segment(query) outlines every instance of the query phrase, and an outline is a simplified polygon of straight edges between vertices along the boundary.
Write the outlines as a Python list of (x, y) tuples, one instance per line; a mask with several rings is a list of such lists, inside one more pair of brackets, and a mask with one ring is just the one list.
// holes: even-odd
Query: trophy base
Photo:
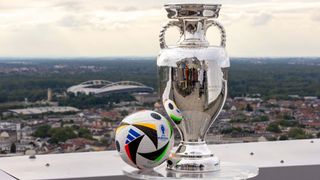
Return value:
[(206, 179), (224, 180), (229, 179), (240, 180), (252, 178), (258, 175), (259, 171), (258, 167), (248, 165), (232, 163), (228, 162), (221, 162), (220, 167), (222, 168), (218, 171), (210, 172), (180, 172), (176, 171), (168, 170), (165, 163), (157, 167), (152, 170), (145, 171), (139, 170), (128, 165), (124, 167), (123, 171), (126, 176), (136, 179)]
[(167, 161), (167, 166), (168, 170), (180, 172), (209, 172), (216, 171), (220, 170), (220, 162), (219, 158), (213, 155), (205, 142), (181, 142), (178, 147), (176, 151), (173, 153), (171, 153)]

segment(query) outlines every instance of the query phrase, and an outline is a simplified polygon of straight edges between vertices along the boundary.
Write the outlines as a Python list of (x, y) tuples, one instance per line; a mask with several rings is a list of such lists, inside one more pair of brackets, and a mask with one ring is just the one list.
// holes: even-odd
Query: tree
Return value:
[(267, 137), (267, 140), (270, 141), (276, 141), (277, 139), (277, 138), (273, 136), (271, 137)]
[(102, 121), (107, 122), (113, 122), (115, 120), (111, 120), (113, 119), (107, 117), (103, 117), (102, 120)]
[(249, 104), (247, 104), (245, 110), (249, 112), (252, 112), (253, 110), (252, 106)]
[[(57, 92), (61, 93), (71, 86), (88, 80), (97, 79), (105, 79), (106, 77), (110, 80), (115, 82), (121, 80), (131, 80), (140, 82), (157, 89), (157, 74), (155, 61), (145, 60), (128, 60), (124, 59), (120, 61), (115, 60), (105, 61), (100, 60), (90, 61), (90, 65), (103, 68), (108, 70), (96, 71), (79, 70), (77, 67), (84, 65), (88, 65), (87, 61), (72, 62), (63, 61), (63, 64), (67, 64), (66, 69), (50, 71), (53, 61), (49, 60), (45, 62), (34, 62), (28, 65), (31, 68), (36, 66), (39, 72), (26, 72), (24, 76), (19, 73), (15, 73), (1, 74), (0, 83), (0, 102), (23, 101), (25, 97), (32, 101), (40, 100), (46, 98), (47, 88), (52, 88)], [(288, 98), (287, 94), (298, 94), (302, 96), (311, 95), (320, 96), (319, 85), (319, 66), (314, 66), (302, 65), (299, 63), (293, 64), (288, 67), (287, 62), (296, 62), (301, 61), (296, 59), (289, 59), (286, 61), (279, 61), (270, 59), (262, 64), (255, 64), (252, 60), (244, 61), (235, 60), (231, 62), (233, 69), (230, 73), (230, 97), (241, 96), (244, 94), (254, 94), (258, 92), (262, 94), (264, 99), (273, 98)], [(3, 67), (19, 67), (22, 65), (16, 65), (1, 63)], [(59, 103), (64, 101), (64, 97), (59, 99)], [(92, 104), (88, 106), (96, 106), (96, 104)], [(69, 98), (73, 99), (72, 94)], [(81, 106), (87, 106), (85, 103)], [(105, 103), (110, 104), (106, 100)], [(312, 60), (307, 61), (312, 63)], [(55, 73), (57, 71), (60, 73)]]
[(100, 142), (104, 145), (107, 146), (111, 145), (112, 141), (113, 140), (109, 137), (105, 136), (106, 137), (101, 138)]
[(123, 116), (123, 117), (128, 115), (129, 114), (127, 110), (122, 110), (124, 111), (120, 111), (121, 116)]
[(88, 139), (92, 139), (92, 136), (90, 130), (86, 128), (80, 128), (78, 131), (78, 137), (80, 137)]
[(281, 135), (279, 138), (280, 141), (284, 140), (288, 140), (288, 136), (284, 135)]
[(15, 143), (12, 143), (10, 149), (10, 153), (16, 153), (16, 147)]
[(263, 116), (255, 117), (256, 118), (252, 119), (252, 122), (264, 122), (269, 121), (269, 117), (265, 115), (261, 115)]
[(76, 96), (70, 96), (66, 99), (61, 99), (59, 102), (59, 104), (66, 106), (72, 106), (80, 108), (100, 107), (105, 107), (103, 106), (111, 105), (114, 103), (118, 103), (122, 101), (133, 101), (135, 100), (133, 96), (131, 94), (127, 93), (119, 93), (115, 94), (111, 94), (104, 96), (95, 96), (91, 94), (91, 95), (80, 94)]
[(47, 125), (43, 125), (39, 127), (38, 127), (36, 131), (34, 132), (33, 136), (42, 138), (49, 137), (50, 137), (50, 134), (49, 133), (51, 129), (51, 126)]
[(56, 144), (60, 142), (64, 142), (69, 139), (76, 138), (77, 136), (74, 132), (72, 128), (68, 127), (62, 127), (58, 128), (55, 128), (51, 129), (50, 133), (51, 135), (51, 139), (49, 140), (53, 143), (57, 143)]
[(294, 127), (299, 125), (299, 122), (294, 120), (282, 120), (278, 123), (282, 126), (287, 127)]
[(265, 121), (269, 121), (269, 117), (265, 115), (261, 116), (260, 117), (260, 121), (263, 121), (261, 122)]
[(284, 120), (291, 120), (295, 118), (293, 117), (292, 116), (288, 114), (284, 114), (283, 117)]
[(238, 134), (246, 132), (241, 128), (239, 127), (232, 127), (230, 128), (229, 128), (221, 130), (221, 133), (224, 134), (230, 134), (234, 136), (236, 136)]
[(267, 128), (266, 130), (272, 132), (277, 133), (281, 133), (281, 130), (278, 124), (276, 123), (270, 123)]
[(305, 139), (310, 137), (310, 135), (309, 135), (301, 128), (300, 128), (294, 127), (296, 128), (291, 128), (288, 133), (288, 135), (290, 138), (297, 139)]

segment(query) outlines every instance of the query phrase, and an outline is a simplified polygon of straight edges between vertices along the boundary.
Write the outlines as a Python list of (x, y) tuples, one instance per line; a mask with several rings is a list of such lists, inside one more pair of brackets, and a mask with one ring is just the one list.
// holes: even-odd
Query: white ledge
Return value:
[[(103, 152), (94, 152), (78, 153), (60, 154), (38, 155), (37, 154), (36, 159), (31, 159), (27, 156), (11, 157), (7, 157), (1, 158), (0, 165), (0, 169), (10, 174), (19, 179), (56, 179), (102, 177), (119, 176), (123, 175), (122, 169), (126, 164), (121, 160), (116, 151), (105, 151)], [(257, 166), (261, 168), (274, 167), (300, 166), (315, 165), (320, 165), (320, 139), (313, 139), (311, 140), (303, 140), (281, 141), (270, 142), (248, 143), (214, 145), (210, 145), (210, 149), (223, 161), (249, 164)], [(284, 163), (280, 163), (282, 159)]]

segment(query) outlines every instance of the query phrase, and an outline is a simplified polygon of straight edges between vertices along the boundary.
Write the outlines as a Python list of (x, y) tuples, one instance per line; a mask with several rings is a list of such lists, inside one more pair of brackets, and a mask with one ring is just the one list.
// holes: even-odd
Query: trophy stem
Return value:
[(214, 156), (214, 155), (210, 150), (207, 145), (205, 141), (199, 142), (191, 142), (181, 141), (176, 151), (172, 153), (171, 154), (167, 162), (167, 166), (168, 170), (176, 171), (181, 172), (209, 172), (216, 171), (220, 170), (220, 161), (218, 157)]

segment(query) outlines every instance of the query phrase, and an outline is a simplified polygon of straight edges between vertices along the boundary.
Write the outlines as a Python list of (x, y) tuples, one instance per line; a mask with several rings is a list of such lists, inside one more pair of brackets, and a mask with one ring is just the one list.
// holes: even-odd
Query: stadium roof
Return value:
[(91, 94), (98, 95), (109, 94), (113, 93), (130, 92), (147, 92), (149, 93), (153, 92), (153, 88), (147, 86), (141, 83), (130, 81), (126, 81), (112, 82), (104, 80), (90, 80), (92, 81), (87, 81), (77, 85), (75, 85), (67, 89), (67, 92), (70, 92), (75, 94), (82, 93), (87, 95)]

